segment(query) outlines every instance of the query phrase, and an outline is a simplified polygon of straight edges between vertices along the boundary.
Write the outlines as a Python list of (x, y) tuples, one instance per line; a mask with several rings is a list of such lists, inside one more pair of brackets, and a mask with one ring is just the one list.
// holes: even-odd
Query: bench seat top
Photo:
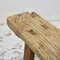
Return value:
[(33, 12), (29, 13), (30, 12), (25, 12), (23, 13), (18, 14), (11, 16), (10, 15), (7, 19), (7, 23), (8, 25), (16, 35), (24, 41), (31, 49), (34, 53), (38, 55), (38, 57), (39, 57), (43, 60), (60, 60), (60, 30), (44, 19), (37, 14), (38, 13)]

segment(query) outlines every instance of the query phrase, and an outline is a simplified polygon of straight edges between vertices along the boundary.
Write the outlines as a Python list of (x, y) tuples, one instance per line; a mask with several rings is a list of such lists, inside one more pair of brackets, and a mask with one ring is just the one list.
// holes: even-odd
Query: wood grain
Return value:
[(25, 12), (23, 13), (19, 14), (21, 15), (17, 14), (18, 15), (8, 17), (7, 22), (8, 26), (14, 31), (17, 36), (24, 40), (27, 45), (31, 48), (31, 50), (41, 58), (41, 60), (60, 60), (60, 30), (54, 26), (44, 19), (34, 12), (30, 13), (29, 12)]

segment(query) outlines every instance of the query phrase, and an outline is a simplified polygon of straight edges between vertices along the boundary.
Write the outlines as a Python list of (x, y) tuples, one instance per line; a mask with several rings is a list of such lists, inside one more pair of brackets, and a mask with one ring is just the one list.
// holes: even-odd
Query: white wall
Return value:
[(41, 15), (43, 17), (50, 20), (59, 19), (60, 19), (60, 0), (0, 0), (0, 21), (6, 21), (7, 16), (11, 15), (25, 11), (35, 11)]

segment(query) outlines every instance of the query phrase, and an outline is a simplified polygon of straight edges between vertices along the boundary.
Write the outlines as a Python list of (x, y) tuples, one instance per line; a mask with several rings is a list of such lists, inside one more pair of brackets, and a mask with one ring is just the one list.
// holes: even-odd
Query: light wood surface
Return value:
[(23, 40), (24, 40), (26, 44), (30, 47), (33, 52), (38, 55), (39, 58), (40, 56), (41, 60), (60, 60), (60, 30), (54, 26), (44, 19), (34, 12), (31, 13), (27, 12), (23, 12), (25, 13), (17, 14), (13, 16), (8, 17), (7, 22), (8, 26), (13, 30), (15, 34)]

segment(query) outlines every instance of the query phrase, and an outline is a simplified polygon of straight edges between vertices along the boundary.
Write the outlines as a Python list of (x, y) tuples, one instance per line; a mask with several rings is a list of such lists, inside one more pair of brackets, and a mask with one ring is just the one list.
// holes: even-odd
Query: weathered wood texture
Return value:
[(34, 55), (35, 55), (33, 51), (31, 50), (27, 44), (25, 44), (24, 56), (24, 60), (34, 60)]
[(31, 13), (27, 12), (23, 12), (25, 13), (17, 14), (18, 15), (8, 17), (7, 22), (8, 26), (14, 31), (17, 36), (24, 40), (27, 45), (31, 48), (34, 53), (38, 55), (41, 59), (42, 60), (60, 60), (60, 30), (58, 29), (47, 21), (39, 16), (39, 15), (34, 12)]

